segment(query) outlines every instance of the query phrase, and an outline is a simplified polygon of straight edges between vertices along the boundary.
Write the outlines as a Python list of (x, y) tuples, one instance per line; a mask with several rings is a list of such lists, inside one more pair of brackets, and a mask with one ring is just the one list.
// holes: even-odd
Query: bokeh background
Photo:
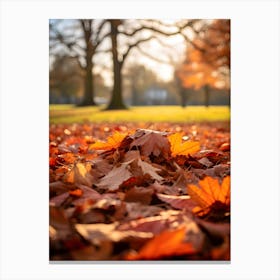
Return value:
[[(208, 110), (210, 120), (213, 115), (218, 114), (220, 119), (229, 119), (229, 110), (217, 111), (230, 106), (230, 19), (185, 19), (181, 20), (101, 19), (50, 19), (49, 24), (49, 88), (50, 118), (51, 122), (63, 121), (67, 120), (64, 110), (68, 110), (68, 115), (75, 115), (74, 111), (70, 112), (69, 109), (74, 107), (95, 106), (95, 111), (88, 111), (88, 115), (97, 110), (121, 110), (130, 108), (152, 106), (164, 106), (164, 112), (170, 108), (173, 115), (172, 106), (190, 107), (195, 106), (202, 106), (206, 108), (216, 106), (212, 113)], [(162, 113), (158, 107), (158, 116)]]

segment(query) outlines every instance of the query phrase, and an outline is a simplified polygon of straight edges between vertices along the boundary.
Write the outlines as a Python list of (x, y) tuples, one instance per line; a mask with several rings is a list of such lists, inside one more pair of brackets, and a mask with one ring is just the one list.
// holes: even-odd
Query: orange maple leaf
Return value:
[(167, 230), (162, 232), (144, 245), (137, 254), (128, 254), (126, 257), (127, 260), (145, 260), (160, 259), (168, 257), (184, 255), (191, 254), (195, 253), (195, 249), (191, 243), (184, 243), (183, 241), (185, 237), (186, 229), (187, 228), (183, 227), (182, 228), (172, 231)]
[(99, 141), (98, 141), (93, 144), (89, 146), (89, 149), (96, 150), (106, 150), (117, 149), (121, 144), (123, 140), (127, 135), (127, 133), (123, 133), (115, 132), (112, 136), (108, 137), (107, 142)]
[(196, 152), (199, 151), (200, 147), (200, 146), (199, 142), (195, 141), (188, 141), (182, 142), (182, 139), (183, 133), (176, 133), (168, 136), (168, 139), (170, 143), (171, 149), (171, 155), (174, 157), (178, 155), (181, 155), (188, 156), (188, 155)]
[(193, 212), (197, 213), (201, 216), (206, 214), (210, 211), (212, 206), (215, 204), (225, 209), (229, 209), (230, 203), (230, 176), (225, 177), (222, 182), (222, 184), (219, 183), (218, 179), (213, 178), (207, 175), (204, 179), (199, 181), (200, 187), (193, 185), (188, 185), (187, 189), (188, 193), (195, 202), (197, 202), (198, 206), (193, 208)]

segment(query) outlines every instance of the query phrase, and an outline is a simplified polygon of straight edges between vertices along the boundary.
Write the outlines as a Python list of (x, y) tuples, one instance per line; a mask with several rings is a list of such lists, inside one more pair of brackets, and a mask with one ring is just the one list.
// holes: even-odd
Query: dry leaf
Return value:
[(88, 186), (91, 186), (93, 183), (94, 179), (92, 175), (90, 173), (92, 165), (89, 163), (76, 163), (71, 170), (64, 175), (64, 182), (75, 184), (80, 184)]
[(154, 192), (154, 190), (151, 186), (150, 188), (146, 187), (135, 187), (135, 186), (133, 187), (125, 193), (125, 195), (124, 200), (128, 202), (139, 202), (143, 204), (149, 205), (152, 199), (152, 196)]
[(108, 137), (107, 142), (98, 141), (95, 143), (89, 146), (89, 149), (92, 150), (110, 150), (119, 148), (119, 147), (124, 139), (127, 135), (127, 133), (125, 133), (115, 132), (112, 136)]
[(99, 187), (102, 188), (106, 188), (111, 191), (113, 191), (117, 190), (122, 183), (131, 177), (132, 177), (132, 173), (128, 170), (128, 164), (121, 164), (120, 166), (116, 167), (113, 168), (107, 175), (102, 178), (98, 184), (95, 184)]
[(162, 201), (166, 202), (176, 209), (186, 209), (191, 211), (196, 204), (191, 200), (189, 195), (180, 196), (174, 195), (157, 194), (157, 197)]
[(143, 175), (148, 174), (154, 179), (159, 181), (163, 180), (163, 178), (155, 172), (160, 171), (162, 171), (159, 169), (154, 167), (150, 164), (144, 161), (142, 161), (139, 157), (138, 162), (139, 167), (141, 167), (143, 174)]
[(183, 242), (185, 238), (186, 229), (183, 227), (173, 231), (164, 231), (148, 242), (142, 247), (138, 254), (128, 254), (126, 257), (127, 260), (148, 260), (159, 259), (176, 256), (194, 254), (195, 250), (192, 244)]
[(195, 141), (188, 141), (182, 142), (183, 133), (176, 133), (168, 136), (168, 138), (171, 148), (171, 155), (174, 157), (180, 155), (188, 156), (188, 155), (196, 152), (199, 151), (200, 147), (200, 146), (199, 142)]
[(222, 184), (219, 183), (218, 179), (213, 178), (208, 176), (207, 175), (204, 179), (199, 181), (200, 187), (190, 184), (187, 189), (188, 192), (191, 197), (199, 206), (195, 207), (194, 210), (195, 213), (202, 211), (201, 214), (204, 215), (209, 212), (212, 205), (217, 202), (225, 206), (225, 209), (229, 208), (230, 204), (230, 176), (224, 177)]
[(169, 143), (165, 136), (166, 134), (167, 133), (156, 131), (139, 129), (134, 135), (135, 140), (130, 144), (131, 149), (134, 146), (139, 146), (141, 150), (141, 154), (145, 156), (150, 156), (152, 153), (154, 156), (158, 156), (161, 154), (165, 157), (167, 157), (169, 152)]
[(76, 224), (75, 227), (76, 229), (82, 236), (93, 244), (97, 245), (101, 242), (108, 241), (108, 240), (116, 242), (123, 241), (121, 240), (132, 238), (149, 239), (153, 237), (153, 234), (151, 233), (135, 231), (130, 230), (124, 231), (117, 230), (116, 227), (118, 224), (116, 221), (115, 223), (107, 224)]

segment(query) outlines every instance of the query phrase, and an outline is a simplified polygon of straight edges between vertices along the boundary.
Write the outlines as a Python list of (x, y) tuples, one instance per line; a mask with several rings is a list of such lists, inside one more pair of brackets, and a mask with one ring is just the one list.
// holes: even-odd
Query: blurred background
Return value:
[(134, 106), (178, 105), (184, 107), (197, 105), (204, 106), (230, 106), (230, 20), (224, 19), (203, 20), (199, 19), (178, 20), (106, 19), (50, 19), (49, 24), (49, 98), (50, 104), (71, 104), (79, 106), (92, 106), (99, 105), (106, 110), (125, 109)]

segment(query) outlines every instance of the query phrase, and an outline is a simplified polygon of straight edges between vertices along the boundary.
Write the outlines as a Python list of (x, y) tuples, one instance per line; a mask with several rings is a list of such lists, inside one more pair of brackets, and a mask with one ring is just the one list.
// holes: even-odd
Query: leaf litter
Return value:
[(87, 123), (67, 125), (50, 125), (49, 163), (50, 193), (50, 222), (49, 231), (51, 260), (230, 260), (230, 132), (228, 123), (205, 123), (190, 125), (164, 123), (154, 124), (135, 123), (115, 124), (100, 124)]

